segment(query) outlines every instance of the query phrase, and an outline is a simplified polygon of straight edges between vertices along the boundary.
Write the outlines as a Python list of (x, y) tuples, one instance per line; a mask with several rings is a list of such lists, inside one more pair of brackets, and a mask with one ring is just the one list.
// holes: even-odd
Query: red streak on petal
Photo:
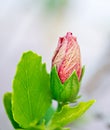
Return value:
[(64, 39), (62, 36), (60, 39), (60, 43), (62, 43)]

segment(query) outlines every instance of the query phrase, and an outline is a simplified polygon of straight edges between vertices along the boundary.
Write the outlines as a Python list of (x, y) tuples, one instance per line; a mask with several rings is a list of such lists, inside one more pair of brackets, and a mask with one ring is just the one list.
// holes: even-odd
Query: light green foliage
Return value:
[(46, 71), (46, 69), (45, 64), (42, 64), (41, 59), (41, 57), (34, 53), (30, 51), (25, 53), (24, 53), (17, 67), (17, 71), (13, 81), (13, 85), (12, 102), (12, 107), (14, 119), (19, 123), (21, 127), (26, 128), (30, 126), (33, 126), (38, 123), (38, 122), (45, 114), (48, 108), (51, 104), (51, 98), (49, 82), (49, 75)]
[[(9, 92), (5, 94), (3, 100), (5, 109), (8, 116), (15, 130), (71, 130), (68, 128), (64, 128), (64, 126), (75, 120), (81, 116), (84, 112), (88, 110), (90, 106), (94, 103), (94, 99), (87, 102), (82, 102), (78, 104), (79, 105), (73, 107), (69, 105), (70, 101), (72, 103), (77, 100), (80, 87), (80, 83), (82, 79), (84, 72), (84, 66), (82, 70), (82, 75), (80, 80), (79, 82), (75, 70), (72, 74), (66, 81), (65, 81), (63, 85), (60, 80), (55, 66), (52, 68), (50, 76), (47, 72), (45, 64), (42, 64), (42, 61), (41, 56), (39, 56), (31, 51), (27, 51), (29, 52), (24, 53), (19, 63), (18, 64), (16, 73), (13, 82), (12, 89), (12, 93), (9, 93)], [(58, 101), (58, 108), (54, 111), (52, 104), (52, 98)]]
[(77, 106), (73, 107), (68, 106), (70, 105), (65, 105), (63, 106), (61, 111), (56, 112), (53, 117), (51, 123), (51, 127), (53, 127), (53, 128), (57, 126), (61, 127), (64, 126), (80, 117), (83, 113), (89, 109), (91, 105), (95, 102), (95, 100), (91, 100), (87, 102), (80, 102)]
[(14, 128), (20, 128), (19, 125), (20, 124), (16, 124), (18, 123), (14, 121), (12, 111), (12, 103), (11, 105), (12, 94), (10, 92), (6, 92), (8, 93), (4, 94), (3, 100), (5, 109), (8, 116)]

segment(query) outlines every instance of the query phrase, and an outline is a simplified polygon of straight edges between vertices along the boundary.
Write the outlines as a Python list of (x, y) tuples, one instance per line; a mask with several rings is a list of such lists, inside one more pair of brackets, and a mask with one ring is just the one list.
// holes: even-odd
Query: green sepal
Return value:
[(58, 75), (57, 70), (55, 65), (53, 68), (52, 66), (50, 81), (50, 85), (53, 98), (54, 99), (58, 101), (59, 102), (64, 102), (62, 103), (71, 102), (75, 102), (73, 101), (77, 98), (80, 86), (80, 82), (78, 81), (78, 77), (75, 71), (74, 71), (70, 77), (63, 83), (61, 81)]
[(81, 82), (85, 72), (85, 64), (82, 68), (81, 73), (80, 82)]
[(12, 112), (12, 102), (11, 104), (12, 97), (12, 93), (8, 92), (4, 94), (3, 101), (5, 109), (10, 121), (12, 122), (10, 123), (14, 126), (13, 127), (17, 129), (18, 128), (20, 128), (19, 124), (14, 120)]
[(87, 102), (81, 102), (76, 106), (72, 107), (68, 105), (64, 105), (61, 110), (56, 112), (53, 117), (51, 121), (50, 126), (51, 128), (62, 127), (66, 125), (67, 125), (73, 121), (74, 121), (78, 118), (82, 116), (82, 114), (83, 114), (92, 106), (95, 101), (96, 100), (91, 100)]

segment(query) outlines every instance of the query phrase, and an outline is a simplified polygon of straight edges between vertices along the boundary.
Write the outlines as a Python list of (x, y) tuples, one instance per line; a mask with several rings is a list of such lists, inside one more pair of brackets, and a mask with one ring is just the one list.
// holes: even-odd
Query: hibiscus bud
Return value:
[(81, 62), (80, 49), (76, 39), (77, 38), (73, 36), (72, 33), (69, 32), (65, 35), (67, 36), (61, 37), (59, 39), (58, 45), (53, 58), (52, 61), (52, 66), (56, 65), (57, 70), (58, 74), (59, 77), (62, 83), (63, 83), (70, 77), (74, 70), (75, 72), (76, 70), (77, 77), (78, 75), (78, 80), (80, 80), (81, 74)]
[(68, 32), (66, 35), (66, 36), (60, 38), (58, 44), (58, 46), (55, 52), (54, 56), (52, 60), (52, 66), (50, 78), (50, 86), (52, 94), (52, 98), (58, 101), (59, 102), (65, 103), (68, 102), (75, 102), (78, 97), (78, 95), (83, 74), (84, 74), (84, 68), (85, 67), (81, 68), (81, 64), (80, 49), (75, 36), (74, 38), (72, 35), (72, 33)]

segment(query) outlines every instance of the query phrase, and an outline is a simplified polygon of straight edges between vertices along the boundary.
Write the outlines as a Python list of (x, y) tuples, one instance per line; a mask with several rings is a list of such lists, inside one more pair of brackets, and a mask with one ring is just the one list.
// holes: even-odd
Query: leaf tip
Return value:
[(95, 103), (97, 101), (94, 99), (89, 101), (91, 105)]

